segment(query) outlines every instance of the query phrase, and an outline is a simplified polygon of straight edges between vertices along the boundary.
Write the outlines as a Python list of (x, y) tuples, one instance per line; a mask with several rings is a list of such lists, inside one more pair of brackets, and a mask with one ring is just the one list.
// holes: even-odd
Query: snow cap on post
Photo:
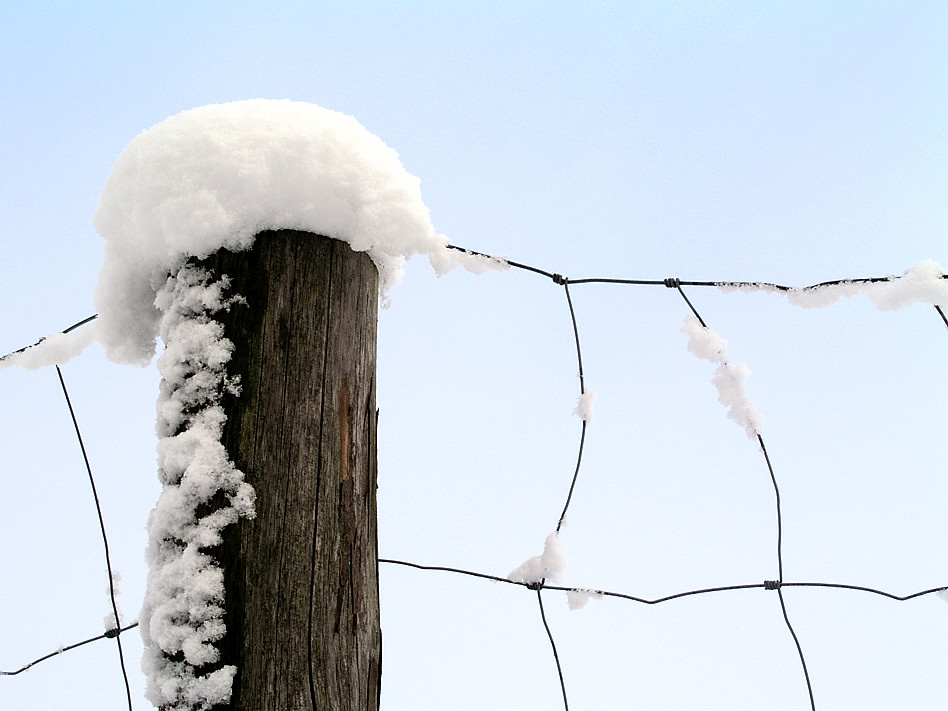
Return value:
[(351, 117), (307, 103), (258, 99), (202, 107), (175, 115), (136, 137), (118, 157), (101, 195), (93, 223), (105, 240), (104, 259), (94, 299), (100, 316), (99, 337), (112, 361), (146, 365), (154, 354), (159, 317), (153, 298), (169, 274), (191, 256), (203, 258), (223, 247), (237, 251), (251, 248), (255, 234), (267, 229), (292, 229), (312, 232), (345, 241), (356, 251), (366, 251), (379, 269), (380, 297), (401, 278), (403, 261), (414, 254), (427, 254), (436, 271), (442, 274), (460, 261), (448, 252), (446, 237), (435, 232), (420, 193), (420, 181), (405, 171), (396, 153)]

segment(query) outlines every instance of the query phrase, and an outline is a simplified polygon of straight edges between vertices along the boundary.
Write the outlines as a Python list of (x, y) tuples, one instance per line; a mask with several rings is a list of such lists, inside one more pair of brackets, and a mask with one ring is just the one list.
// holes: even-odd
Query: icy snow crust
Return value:
[(204, 257), (223, 247), (237, 251), (250, 248), (255, 233), (268, 229), (299, 229), (346, 241), (356, 251), (367, 251), (378, 268), (382, 295), (400, 279), (403, 261), (414, 254), (426, 254), (439, 275), (461, 262), (476, 270), (506, 266), (501, 262), (447, 249), (447, 238), (435, 232), (420, 193), (420, 181), (406, 172), (394, 151), (349, 116), (303, 102), (252, 100), (202, 107), (173, 116), (135, 138), (116, 160), (101, 197), (93, 222), (105, 240), (104, 260), (94, 298), (100, 317), (100, 339), (112, 361), (145, 365), (152, 356), (160, 318), (153, 302), (165, 279), (189, 256)]

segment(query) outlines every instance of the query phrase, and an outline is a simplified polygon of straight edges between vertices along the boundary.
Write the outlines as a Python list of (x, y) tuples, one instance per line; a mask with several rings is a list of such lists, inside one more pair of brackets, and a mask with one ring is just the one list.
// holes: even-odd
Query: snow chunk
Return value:
[(119, 623), (117, 620), (114, 612), (110, 612), (103, 618), (103, 622), (104, 628), (106, 633), (110, 633), (116, 630), (120, 627)]
[(572, 413), (581, 418), (585, 423), (592, 419), (594, 412), (594, 408), (592, 402), (596, 396), (595, 392), (587, 390), (578, 398), (577, 404)]
[(757, 439), (760, 429), (760, 418), (755, 406), (746, 395), (744, 381), (751, 373), (745, 364), (734, 365), (728, 361), (726, 353), (726, 342), (712, 330), (702, 325), (695, 317), (687, 317), (681, 330), (689, 336), (688, 349), (697, 357), (719, 364), (712, 378), (712, 382), (718, 390), (719, 400), (728, 410), (728, 417), (744, 428), (749, 439)]
[(175, 115), (136, 137), (117, 158), (99, 201), (93, 223), (105, 240), (104, 259), (94, 299), (100, 315), (100, 337), (110, 360), (145, 365), (153, 354), (160, 316), (153, 299), (165, 280), (188, 256), (205, 257), (223, 247), (237, 251), (250, 248), (254, 235), (265, 229), (295, 229), (313, 232), (348, 242), (355, 251), (366, 251), (378, 267), (381, 297), (401, 278), (403, 260), (417, 253), (427, 254), (439, 274), (461, 263), (476, 269), (488, 266), (504, 267), (504, 261), (448, 253), (446, 237), (436, 234), (420, 195), (420, 181), (406, 172), (394, 151), (349, 116), (304, 102), (253, 100), (201, 107)]
[(22, 367), (28, 370), (34, 370), (52, 365), (60, 365), (80, 355), (88, 346), (97, 341), (98, 333), (98, 323), (92, 323), (79, 329), (65, 333), (57, 333), (41, 339), (35, 344), (0, 358), (0, 369), (12, 367)]
[(906, 271), (900, 278), (868, 285), (867, 294), (879, 310), (897, 310), (914, 303), (929, 303), (941, 306), (948, 306), (948, 281), (945, 277), (945, 270), (933, 261), (926, 261), (915, 265)]
[(601, 592), (592, 590), (582, 589), (575, 589), (567, 591), (567, 600), (568, 606), (571, 611), (578, 610), (584, 608), (590, 599), (601, 599), (603, 596)]
[(476, 275), (480, 275), (490, 271), (505, 271), (510, 269), (510, 265), (505, 257), (494, 256), (476, 253), (455, 248), (429, 254), (429, 260), (436, 273), (440, 276), (459, 266)]
[(558, 534), (553, 532), (546, 539), (543, 552), (540, 556), (535, 556), (530, 558), (508, 574), (507, 578), (512, 581), (530, 584), (539, 583), (543, 581), (555, 582), (559, 580), (562, 573), (566, 566), (566, 559), (558, 540)]

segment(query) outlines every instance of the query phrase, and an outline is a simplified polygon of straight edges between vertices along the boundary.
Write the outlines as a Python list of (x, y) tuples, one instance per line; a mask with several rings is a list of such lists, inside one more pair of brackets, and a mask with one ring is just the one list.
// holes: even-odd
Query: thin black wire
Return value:
[(883, 596), (896, 601), (906, 601), (930, 594), (948, 590), (948, 587), (943, 587), (931, 588), (901, 596), (884, 591), (868, 587), (848, 584), (815, 582), (784, 582), (781, 587), (812, 587), (833, 588), (866, 592)]
[[(783, 581), (782, 534), (782, 513), (779, 489), (773, 467), (762, 436), (758, 431), (757, 439), (765, 460), (771, 480), (776, 499), (777, 549), (778, 580), (765, 583), (766, 589), (776, 589), (785, 622), (797, 649), (807, 687), (812, 711), (816, 711), (815, 706), (813, 691), (804, 654), (798, 637), (790, 621), (781, 589)], [(680, 279), (668, 279), (663, 284), (670, 288), (676, 288), (681, 296), (704, 328), (708, 328), (706, 323), (682, 289)]]
[[(120, 621), (115, 593), (113, 573), (110, 558), (109, 546), (102, 512), (92, 470), (78, 423), (60, 367), (56, 365), (56, 370), (75, 430), (87, 471), (99, 521), (105, 555), (105, 559), (109, 580), (109, 589), (112, 609), (117, 630), (120, 629)], [(115, 635), (121, 669), (124, 681), (129, 711), (132, 711), (132, 700), (128, 677), (125, 665), (120, 633)]]
[[(571, 280), (557, 273), (552, 273), (529, 266), (507, 261), (510, 266), (541, 274), (551, 279), (557, 284), (563, 285), (569, 307), (577, 350), (581, 396), (585, 392), (580, 341), (575, 312), (569, 290), (569, 284), (609, 283), (614, 284), (660, 285), (677, 290), (703, 328), (708, 328), (706, 323), (682, 288), (683, 282), (677, 278), (658, 280), (635, 280), (598, 278)], [(782, 537), (782, 516), (779, 489), (771, 462), (762, 437), (757, 433), (758, 441), (766, 462), (775, 493), (777, 520), (777, 548), (778, 580), (764, 582), (764, 588), (777, 590), (783, 617), (796, 647), (804, 674), (812, 711), (816, 711), (812, 686), (804, 653), (798, 637), (790, 621), (781, 587), (783, 580)], [(560, 531), (573, 495), (581, 464), (586, 432), (586, 422), (584, 418), (576, 467), (564, 507), (556, 527), (556, 533)], [(775, 284), (758, 282), (684, 282), (688, 285), (701, 286), (747, 286), (766, 287), (783, 291), (792, 291), (790, 287)], [(872, 283), (890, 281), (896, 277), (866, 278), (828, 281), (803, 288), (814, 289), (845, 283)], [(541, 613), (554, 652), (562, 685), (562, 674), (552, 635), (546, 622), (541, 599), (540, 603)], [(948, 326), (948, 319), (936, 303), (935, 307)], [(566, 701), (565, 686), (563, 686), (564, 702)]]
[(758, 432), (757, 437), (769, 471), (775, 495), (777, 519), (777, 543), (778, 579), (776, 588), (784, 620), (796, 646), (806, 682), (810, 703), (812, 711), (816, 710), (812, 686), (805, 657), (798, 637), (790, 621), (782, 591), (783, 579), (782, 538), (782, 519), (780, 493), (773, 468), (765, 445), (762, 437)]
[(780, 494), (775, 475), (765, 444), (761, 435), (757, 433), (758, 442), (765, 459), (771, 479), (775, 495), (776, 505), (777, 529), (777, 551), (778, 573), (778, 583), (783, 584), (782, 534), (782, 511)]
[(64, 334), (68, 333), (98, 318), (98, 314), (94, 314), (76, 323), (62, 331), (63, 335)]
[[(639, 597), (629, 594), (605, 590), (543, 584), (545, 590), (568, 592), (583, 592), (598, 596), (618, 598), (649, 605), (653, 605), (690, 596), (720, 592), (755, 589), (772, 590), (787, 587), (809, 587), (851, 590), (871, 593), (902, 602), (946, 590), (948, 586), (935, 587), (902, 596), (870, 587), (838, 583), (812, 582), (788, 582), (767, 581), (760, 583), (722, 586), (684, 591), (653, 599)], [(380, 558), (378, 563), (402, 566), (427, 571), (446, 572), (469, 576), (507, 584), (530, 588), (535, 587), (536, 583), (527, 583), (493, 575), (454, 567), (429, 565), (387, 558)]]
[(948, 318), (941, 307), (937, 303), (933, 306), (941, 317), (947, 328), (948, 326)]
[[(556, 275), (559, 279), (553, 279), (562, 284), (566, 297), (573, 329), (578, 365), (578, 374), (580, 385), (580, 396), (585, 395), (585, 385), (581, 344), (575, 311), (569, 290), (569, 282), (567, 278)], [(575, 468), (565, 503), (556, 525), (556, 534), (560, 532), (568, 511), (578, 478), (581, 467), (587, 429), (587, 421), (583, 417), (581, 427), (581, 435)]]
[[(27, 670), (40, 663), (66, 652), (96, 641), (117, 636), (113, 633), (117, 630), (111, 630), (111, 631), (61, 648), (55, 651), (45, 655), (33, 661), (14, 671), (0, 671), (0, 676), (12, 676), (17, 675)], [(134, 622), (118, 630), (124, 632), (139, 626), (139, 622)]]
[(377, 561), (381, 564), (391, 564), (414, 568), (422, 570), (448, 572), (486, 579), (496, 582), (517, 585), (526, 585), (526, 583), (511, 580), (507, 578), (492, 575), (453, 567), (425, 565), (401, 560), (382, 558)]
[[(706, 281), (680, 281), (681, 286), (722, 287), (751, 287), (771, 289), (781, 291), (803, 291), (844, 284), (873, 283), (896, 281), (902, 277), (894, 275), (883, 277), (848, 278), (825, 281), (802, 287), (794, 287), (770, 282), (756, 281), (734, 281), (728, 280)], [(576, 285), (581, 284), (614, 284), (627, 285), (668, 286), (668, 280), (656, 280), (609, 278), (595, 278), (570, 279), (569, 283)], [(542, 269), (503, 258), (454, 245), (447, 245), (447, 248), (492, 259), (506, 264), (512, 267), (536, 273), (556, 281), (559, 275)], [(948, 273), (939, 278), (948, 279)]]
[(807, 666), (800, 642), (789, 619), (781, 587), (777, 588), (778, 597), (782, 613), (787, 627), (794, 641), (803, 670), (807, 688), (810, 703), (811, 711), (815, 711), (816, 709), (812, 686)]
[(707, 325), (704, 320), (694, 306), (681, 287), (681, 282), (677, 279), (673, 280), (673, 285), (689, 307), (698, 320), (702, 327), (707, 328)]
[(542, 583), (536, 586), (537, 599), (541, 616), (541, 619), (548, 637), (552, 650), (558, 674), (563, 700), (565, 711), (569, 711), (567, 693), (562, 669), (556, 645), (550, 628), (546, 618), (542, 597)]

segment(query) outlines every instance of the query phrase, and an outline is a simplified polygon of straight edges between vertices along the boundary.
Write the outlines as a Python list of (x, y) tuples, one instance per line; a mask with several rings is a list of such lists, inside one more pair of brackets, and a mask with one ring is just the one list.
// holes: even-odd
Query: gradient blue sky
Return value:
[[(351, 114), (399, 152), (406, 168), (418, 177), (435, 226), (455, 243), (571, 276), (765, 280), (800, 286), (834, 278), (893, 275), (926, 258), (948, 265), (948, 9), (942, 2), (721, 2), (697, 3), (201, 3), (7, 3), (0, 7), (0, 241), (0, 352), (7, 352), (89, 316), (102, 250), (90, 221), (112, 162), (134, 136), (170, 115), (203, 104), (257, 97), (306, 100)], [(383, 556), (503, 575), (541, 550), (565, 499), (579, 433), (575, 355), (563, 290), (538, 276), (519, 273), (435, 277), (415, 262), (380, 318), (380, 549)], [(690, 290), (688, 294), (737, 362), (745, 362), (784, 500), (785, 579), (841, 582), (907, 593), (948, 583), (946, 330), (930, 305), (883, 313), (861, 298), (819, 311), (801, 311), (775, 297)], [(716, 401), (709, 364), (691, 357), (680, 329), (687, 307), (668, 289), (588, 286), (573, 289), (589, 386), (598, 393), (583, 469), (562, 541), (569, 562), (564, 583), (647, 596), (775, 578), (773, 493), (759, 453)], [(558, 593), (544, 595), (574, 709), (807, 709), (802, 673), (773, 594), (753, 591), (692, 598), (654, 607), (604, 599), (572, 613)], [(0, 670), (15, 667), (60, 646), (98, 634), (109, 605), (95, 514), (54, 371), (0, 372), (0, 561)], [(559, 686), (532, 592), (448, 575), (383, 568), (384, 709), (561, 708)], [(856, 593), (786, 590), (788, 609), (807, 655), (819, 711), (941, 708), (948, 691), (948, 606), (933, 596), (902, 604)], [(128, 620), (136, 618), (143, 588), (144, 521), (157, 496), (153, 430), (156, 372), (110, 365), (97, 347), (64, 368), (98, 479)], [(124, 697), (112, 643), (102, 641), (0, 682), (0, 709), (121, 709)], [(146, 708), (138, 666), (140, 641), (125, 634), (137, 708)]]

